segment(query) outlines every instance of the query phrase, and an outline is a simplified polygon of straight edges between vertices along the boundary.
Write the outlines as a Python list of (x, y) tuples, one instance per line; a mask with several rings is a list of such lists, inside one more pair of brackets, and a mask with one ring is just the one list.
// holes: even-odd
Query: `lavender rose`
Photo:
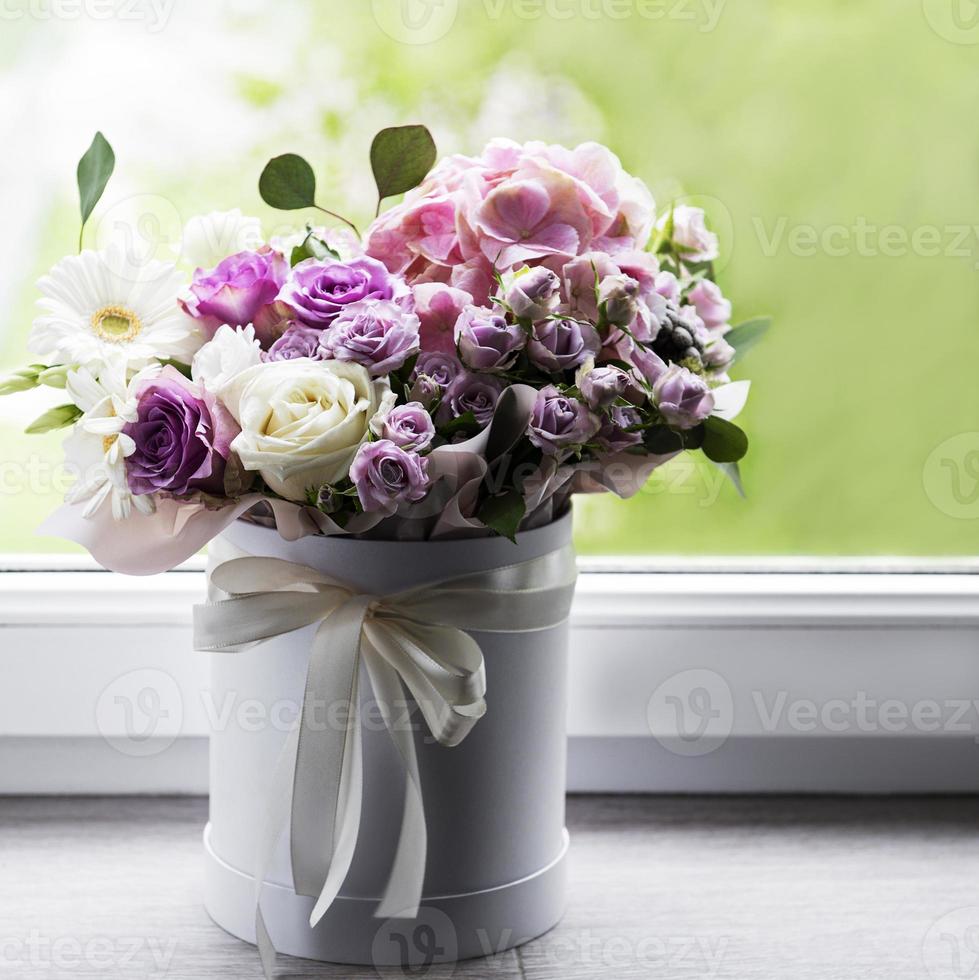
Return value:
[(382, 263), (367, 256), (362, 256), (347, 262), (324, 262), (314, 258), (305, 260), (293, 268), (278, 297), (295, 311), (295, 317), (308, 326), (322, 329), (331, 325), (337, 317), (351, 306), (367, 300), (394, 300), (409, 294), (403, 281), (391, 275)]
[(507, 323), (503, 315), (484, 308), (469, 306), (460, 315), (455, 324), (455, 337), (461, 359), (465, 365), (476, 371), (492, 372), (505, 370), (513, 364), (520, 349), (524, 346), (526, 338), (523, 330), (519, 325)]
[(423, 350), (419, 355), (414, 368), (413, 377), (419, 377), (425, 375), (444, 388), (463, 372), (463, 367), (458, 358), (451, 354)]
[(598, 304), (604, 315), (605, 321), (612, 326), (627, 327), (635, 320), (640, 308), (640, 287), (636, 280), (624, 274), (613, 274), (603, 277), (598, 288)]
[(328, 330), (323, 332), (320, 343), (322, 355), (339, 360), (356, 362), (367, 368), (373, 377), (383, 376), (400, 367), (419, 349), (419, 321), (417, 316), (391, 301), (366, 301), (348, 306)]
[(516, 317), (532, 321), (542, 319), (550, 314), (556, 307), (559, 301), (560, 279), (553, 271), (542, 266), (523, 271), (512, 277), (505, 294), (505, 301)]
[(626, 398), (637, 403), (642, 400), (643, 394), (636, 381), (620, 368), (613, 366), (600, 366), (579, 377), (578, 386), (583, 398), (590, 408), (597, 410), (608, 407), (619, 398)]
[(270, 361), (288, 360), (300, 358), (322, 359), (318, 349), (321, 339), (321, 331), (307, 326), (297, 321), (293, 321), (278, 340), (277, 339), (263, 356), (263, 360)]
[(243, 327), (253, 324), (258, 337), (266, 348), (279, 334), (278, 326), (284, 318), (285, 308), (275, 301), (289, 271), (288, 263), (281, 254), (266, 246), (256, 251), (244, 251), (226, 258), (209, 273), (200, 268), (195, 272), (188, 294), (180, 300), (184, 310), (198, 321), (208, 337), (213, 336), (220, 326)]
[(197, 490), (223, 496), (226, 466), (231, 453), (230, 444), (241, 430), (226, 409), (200, 386), (190, 381), (169, 365), (155, 378), (142, 385), (138, 392), (137, 419), (124, 425), (123, 432), (135, 442), (135, 450), (126, 460), (127, 478), (130, 489), (135, 495), (162, 492), (181, 495)]
[(376, 416), (371, 423), (371, 430), (381, 438), (391, 441), (400, 448), (409, 451), (421, 452), (429, 446), (435, 435), (435, 428), (432, 419), (424, 405), (418, 402), (411, 402), (392, 408), (385, 416)]
[(602, 345), (596, 329), (587, 323), (568, 318), (542, 320), (534, 325), (532, 338), (527, 343), (527, 353), (532, 363), (547, 372), (561, 372), (577, 366), (589, 357), (596, 355)]
[(580, 401), (562, 393), (554, 386), (548, 386), (540, 390), (530, 420), (528, 434), (530, 441), (545, 453), (551, 455), (558, 455), (570, 447), (584, 444), (598, 432), (601, 424), (599, 419)]
[(669, 424), (682, 429), (692, 428), (713, 412), (714, 400), (706, 381), (682, 366), (671, 365), (669, 369), (653, 384), (653, 400), (664, 420)]
[(642, 432), (635, 428), (643, 423), (639, 413), (635, 408), (615, 406), (609, 411), (609, 417), (602, 425), (596, 437), (596, 441), (604, 452), (612, 454), (621, 452), (640, 444), (643, 438)]
[(390, 440), (383, 439), (373, 442), (364, 443), (360, 448), (350, 468), (350, 477), (356, 488), (361, 504), (366, 512), (373, 513), (393, 514), (400, 503), (420, 501), (425, 495), (429, 486), (426, 458), (402, 449)]
[(480, 426), (486, 426), (492, 418), (503, 387), (497, 378), (486, 375), (464, 374), (456, 378), (447, 389), (443, 403), (443, 414), (449, 418), (458, 417), (471, 411)]

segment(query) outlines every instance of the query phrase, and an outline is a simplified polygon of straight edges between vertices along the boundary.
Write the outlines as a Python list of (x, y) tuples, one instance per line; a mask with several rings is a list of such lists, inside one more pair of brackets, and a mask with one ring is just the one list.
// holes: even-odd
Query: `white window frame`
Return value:
[[(569, 790), (588, 792), (977, 792), (979, 786), (979, 563), (975, 560), (584, 559), (572, 616), (569, 730)], [(191, 650), (191, 607), (203, 593), (202, 565), (195, 561), (162, 576), (134, 578), (102, 572), (88, 558), (36, 556), (5, 559), (0, 569), (0, 793), (206, 793), (208, 715), (200, 699), (207, 686), (207, 657)], [(174, 731), (136, 740), (106, 722), (105, 699), (125, 697), (146, 680), (140, 671), (164, 678)]]

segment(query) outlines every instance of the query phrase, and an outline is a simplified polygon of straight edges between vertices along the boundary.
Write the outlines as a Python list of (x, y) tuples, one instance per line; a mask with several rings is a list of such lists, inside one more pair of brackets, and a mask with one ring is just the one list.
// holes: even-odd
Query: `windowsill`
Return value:
[[(569, 787), (581, 791), (736, 792), (979, 791), (979, 672), (974, 661), (979, 637), (979, 562), (971, 560), (821, 559), (708, 559), (584, 558), (572, 618), (569, 731)], [(191, 606), (203, 596), (203, 563), (198, 558), (172, 574), (143, 578), (108, 575), (84, 557), (33, 556), (7, 559), (0, 580), (0, 618), (5, 682), (0, 689), (0, 792), (206, 792), (207, 658), (191, 650)], [(117, 736), (103, 706), (141, 672), (163, 679), (179, 702), (179, 729), (159, 752), (149, 739), (143, 754), (116, 751)], [(719, 739), (710, 731), (701, 744), (678, 736), (675, 708), (706, 685), (713, 697), (707, 707), (727, 714)], [(899, 706), (867, 726), (852, 706), (859, 699)], [(939, 727), (922, 722), (932, 701), (942, 709)], [(839, 725), (839, 701), (852, 705), (842, 730)]]

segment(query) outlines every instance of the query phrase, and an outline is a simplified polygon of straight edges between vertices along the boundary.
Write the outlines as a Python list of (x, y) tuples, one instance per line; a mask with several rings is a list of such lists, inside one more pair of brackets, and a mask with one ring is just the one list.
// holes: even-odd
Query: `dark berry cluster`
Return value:
[(702, 366), (703, 344), (697, 339), (693, 326), (685, 320), (674, 305), (669, 304), (656, 337), (651, 346), (654, 352), (665, 361), (684, 365), (698, 371)]

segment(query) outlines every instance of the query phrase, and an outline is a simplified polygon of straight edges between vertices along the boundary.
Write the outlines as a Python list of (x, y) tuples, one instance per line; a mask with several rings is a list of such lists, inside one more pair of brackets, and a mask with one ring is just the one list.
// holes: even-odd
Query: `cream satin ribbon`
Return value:
[[(256, 935), (266, 977), (272, 976), (275, 952), (261, 912), (260, 893), (277, 840), (288, 821), (290, 828), (292, 874), (296, 893), (317, 899), (309, 922), (312, 928), (323, 917), (341, 888), (353, 858), (359, 828), (363, 785), (362, 744), (358, 685), (362, 660), (385, 723), (406, 770), (406, 795), (398, 846), (386, 890), (375, 914), (379, 917), (416, 917), (422, 891), (426, 859), (426, 830), (420, 781), (412, 729), (395, 718), (395, 705), (404, 703), (403, 684), (417, 704), (433, 737), (445, 747), (459, 744), (485, 712), (485, 670), (481, 649), (468, 632), (527, 632), (551, 628), (567, 619), (576, 579), (574, 552), (569, 546), (538, 558), (476, 574), (465, 575), (386, 596), (368, 594), (304, 565), (267, 557), (232, 558), (210, 570), (209, 585), (229, 597), (195, 607), (195, 647), (203, 651), (238, 652), (275, 637), (316, 623), (301, 713), (283, 748), (274, 773), (256, 873)], [(338, 701), (349, 706), (345, 724), (314, 724), (315, 707)]]

